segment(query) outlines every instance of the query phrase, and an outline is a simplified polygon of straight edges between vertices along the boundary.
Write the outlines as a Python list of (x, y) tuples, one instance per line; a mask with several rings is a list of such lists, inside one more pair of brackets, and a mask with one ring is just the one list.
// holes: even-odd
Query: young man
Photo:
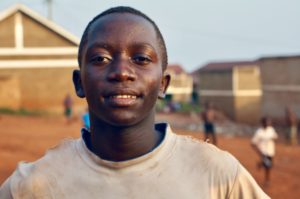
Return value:
[(81, 97), (86, 97), (88, 103), (91, 123), (90, 131), (83, 129), (82, 134), (82, 139), (65, 141), (55, 148), (51, 150), (42, 158), (34, 163), (20, 164), (16, 171), (1, 187), (0, 198), (57, 198), (61, 199), (104, 198), (114, 199), (125, 198), (131, 199), (174, 198), (214, 198), (268, 198), (250, 175), (233, 156), (209, 144), (173, 134), (168, 124), (154, 124), (156, 98), (163, 98), (170, 79), (169, 75), (164, 74), (167, 64), (167, 54), (163, 38), (154, 22), (142, 13), (129, 7), (117, 7), (108, 10), (94, 18), (88, 25), (81, 40), (79, 52), (79, 60), (80, 70), (75, 70), (73, 78), (77, 95)]

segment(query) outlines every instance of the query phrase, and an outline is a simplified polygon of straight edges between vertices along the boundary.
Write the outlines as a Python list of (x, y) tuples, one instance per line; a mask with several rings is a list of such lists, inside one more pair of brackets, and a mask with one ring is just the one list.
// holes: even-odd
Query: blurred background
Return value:
[[(296, 198), (300, 193), (300, 160), (299, 135), (291, 141), (289, 131), (292, 125), (298, 127), (300, 114), (300, 14), (299, 10), (300, 2), (291, 0), (283, 1), (260, 0), (245, 1), (231, 0), (223, 1), (219, 0), (159, 1), (103, 1), (91, 0), (87, 1), (71, 0), (1, 0), (0, 4), (0, 184), (10, 175), (20, 160), (32, 161), (44, 154), (45, 150), (55, 145), (64, 137), (80, 137), (80, 129), (85, 123), (87, 108), (86, 101), (76, 97), (72, 83), (72, 71), (78, 68), (77, 55), (79, 41), (85, 27), (94, 16), (108, 8), (120, 5), (127, 5), (141, 10), (151, 17), (158, 25), (166, 41), (170, 63), (166, 71), (173, 77), (165, 99), (157, 102), (157, 121), (168, 121), (177, 133), (190, 135), (203, 140), (203, 118), (204, 104), (211, 103), (215, 111), (215, 122), (219, 148), (233, 153), (250, 172), (267, 193), (273, 198)], [(276, 145), (276, 152), (270, 186), (263, 186), (263, 172), (256, 167), (259, 158), (250, 146), (250, 140), (260, 123), (260, 119), (266, 116), (270, 117), (279, 136)]]

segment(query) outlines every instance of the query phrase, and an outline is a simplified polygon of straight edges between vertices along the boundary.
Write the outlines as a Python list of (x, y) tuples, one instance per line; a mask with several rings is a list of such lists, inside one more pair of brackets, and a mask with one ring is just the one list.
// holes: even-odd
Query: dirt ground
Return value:
[[(12, 173), (19, 161), (32, 161), (42, 156), (47, 148), (54, 146), (63, 138), (68, 137), (79, 137), (81, 124), (77, 119), (72, 123), (68, 125), (63, 118), (49, 117), (34, 117), (14, 116), (0, 115), (0, 185)], [(288, 199), (297, 199), (300, 195), (300, 146), (287, 146), (281, 143), (277, 143), (277, 153), (275, 159), (275, 166), (273, 171), (271, 184), (267, 187), (263, 187), (263, 175), (262, 171), (256, 168), (256, 161), (259, 159), (250, 146), (249, 142), (249, 138), (236, 138), (223, 136), (218, 139), (220, 148), (228, 151), (235, 155), (240, 162), (247, 168), (257, 181), (270, 196), (275, 199), (287, 198)], [(203, 140), (203, 134), (199, 132), (186, 131), (175, 129), (175, 132), (182, 134), (187, 134)]]

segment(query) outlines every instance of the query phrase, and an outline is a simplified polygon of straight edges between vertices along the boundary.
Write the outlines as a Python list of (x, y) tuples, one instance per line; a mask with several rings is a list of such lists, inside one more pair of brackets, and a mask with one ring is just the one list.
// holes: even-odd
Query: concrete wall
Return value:
[(222, 93), (223, 91), (231, 93), (233, 88), (232, 70), (228, 70), (226, 71), (206, 71), (200, 72), (199, 77), (199, 81), (198, 90), (200, 102), (201, 104), (205, 104), (207, 102), (211, 102), (216, 108), (220, 110), (226, 115), (231, 118), (235, 118), (234, 105), (234, 99), (232, 95), (225, 95)]
[(1, 75), (1, 72), (0, 74), (0, 108), (5, 108), (16, 109), (20, 108), (21, 98), (20, 89), (19, 85), (20, 86), (19, 80), (16, 76), (12, 75)]
[(296, 57), (269, 58), (260, 60), (261, 70), (261, 77), (263, 86), (262, 109), (262, 114), (267, 115), (276, 119), (280, 120), (284, 120), (285, 114), (285, 109), (288, 105), (294, 110), (300, 119), (300, 62), (300, 56)]
[(201, 72), (199, 75), (199, 89), (202, 90), (232, 90), (232, 72), (231, 70), (229, 71), (222, 71), (218, 72), (212, 71), (214, 72)]
[(234, 107), (235, 115), (234, 120), (243, 123), (252, 124), (256, 124), (260, 121), (261, 115), (261, 99), (262, 95), (261, 86), (260, 73), (259, 66), (251, 66), (247, 67), (236, 67), (234, 70), (235, 86)]
[(243, 123), (252, 124), (254, 125), (259, 123), (261, 116), (261, 96), (236, 96), (234, 100), (234, 108), (235, 112), (234, 117), (235, 121), (237, 121)]
[(241, 90), (254, 90), (259, 89), (260, 91), (261, 87), (260, 72), (260, 71), (258, 66), (254, 66), (250, 67), (243, 67), (235, 68), (236, 71), (238, 76), (237, 79), (237, 84), (236, 89)]
[(168, 88), (166, 93), (170, 95), (172, 95), (172, 100), (178, 102), (190, 102), (193, 89), (193, 80), (191, 76), (185, 73), (183, 73), (177, 74), (171, 71), (168, 71), (168, 72), (171, 76), (171, 80)]
[(267, 85), (281, 85), (279, 84), (288, 85), (300, 85), (300, 80), (299, 76), (300, 68), (300, 56), (298, 57), (293, 57), (277, 58), (261, 59), (260, 61), (261, 71), (262, 83), (264, 86)]
[(213, 105), (217, 110), (221, 110), (227, 117), (231, 118), (235, 118), (234, 106), (235, 106), (234, 102), (234, 98), (231, 96), (200, 96), (200, 100), (203, 105), (207, 102), (211, 102)]
[(265, 115), (275, 118), (279, 120), (284, 120), (285, 114), (285, 109), (288, 105), (297, 115), (299, 119), (300, 117), (300, 92), (279, 91), (265, 91), (263, 95), (262, 102), (263, 103), (262, 108), (262, 114)]
[(191, 94), (171, 94), (172, 96), (172, 101), (179, 102), (190, 102), (191, 100)]
[(236, 121), (244, 123), (253, 124), (257, 124), (260, 118), (261, 114), (261, 90), (260, 71), (258, 66), (252, 66), (234, 67), (231, 69), (224, 71), (209, 71), (200, 73), (200, 83), (199, 87), (200, 99), (201, 103), (204, 103), (210, 101), (230, 118)]
[[(78, 98), (75, 93), (72, 81), (72, 72), (75, 68), (27, 68), (25, 69), (0, 69), (0, 76), (2, 76), (18, 78), (19, 86), (20, 97), (19, 108), (25, 108), (31, 110), (43, 110), (49, 112), (62, 112), (63, 108), (62, 104), (64, 97), (69, 92), (74, 100), (74, 104), (78, 110), (85, 108), (86, 104), (84, 100)], [(2, 104), (6, 104), (8, 99), (2, 99), (1, 97)], [(14, 86), (6, 89), (18, 89)], [(6, 91), (1, 89), (0, 93)], [(7, 86), (11, 86), (8, 83)]]

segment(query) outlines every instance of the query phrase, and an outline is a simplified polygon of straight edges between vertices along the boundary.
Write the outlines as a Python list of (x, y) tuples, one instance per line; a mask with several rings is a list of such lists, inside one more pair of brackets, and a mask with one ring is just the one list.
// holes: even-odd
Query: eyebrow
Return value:
[(108, 50), (112, 50), (113, 48), (112, 46), (106, 43), (105, 43), (96, 42), (92, 44), (87, 46), (87, 50), (90, 51), (88, 50), (100, 48)]
[[(96, 42), (88, 46), (87, 47), (88, 52), (89, 50), (94, 49), (100, 48), (105, 49), (109, 51), (114, 49), (111, 44), (99, 42)], [(129, 47), (129, 49), (136, 48), (149, 48), (154, 51), (156, 52), (155, 48), (150, 44), (148, 43), (143, 43), (136, 42), (132, 43)]]
[(147, 43), (140, 43), (137, 42), (133, 43), (131, 46), (130, 44), (130, 48), (142, 47), (151, 48), (152, 50), (156, 50), (155, 49), (151, 44)]

